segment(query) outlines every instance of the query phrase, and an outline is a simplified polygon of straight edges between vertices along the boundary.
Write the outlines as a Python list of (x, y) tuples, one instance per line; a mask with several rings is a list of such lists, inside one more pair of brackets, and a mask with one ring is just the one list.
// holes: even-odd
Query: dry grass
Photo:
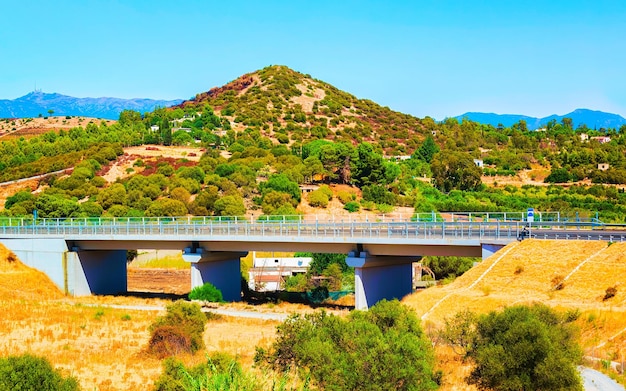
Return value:
[[(28, 352), (48, 358), (55, 367), (63, 369), (77, 378), (83, 389), (104, 391), (115, 390), (151, 390), (162, 369), (161, 362), (143, 353), (149, 338), (148, 327), (161, 312), (160, 307), (168, 303), (164, 300), (98, 296), (79, 298), (67, 298), (40, 272), (25, 266), (6, 249), (0, 245), (0, 313), (4, 315), (0, 319), (0, 356), (16, 355)], [(208, 323), (204, 338), (208, 351), (224, 351), (240, 357), (244, 365), (251, 366), (256, 345), (269, 345), (273, 339), (277, 322), (251, 319), (237, 319), (225, 317), (221, 320)], [(157, 310), (147, 311), (108, 308), (108, 305), (140, 305), (153, 307)], [(202, 351), (191, 357), (183, 357), (187, 363), (196, 363), (205, 359)]]
[[(405, 298), (404, 302), (415, 309), (418, 314), (423, 317), (423, 325), (431, 334), (441, 327), (445, 318), (465, 309), (480, 313), (484, 313), (511, 305), (541, 302), (563, 311), (579, 311), (580, 342), (586, 355), (606, 360), (619, 361), (626, 357), (626, 286), (621, 285), (626, 279), (626, 244), (617, 243), (607, 247), (605, 242), (526, 240), (520, 243), (514, 243), (478, 265), (449, 285), (433, 287)], [(463, 379), (469, 372), (469, 367), (444, 346), (437, 345), (438, 366), (445, 372), (445, 383), (440, 390), (471, 390), (476, 389), (463, 384)], [(608, 287), (617, 287), (617, 294), (611, 298), (603, 300)], [(563, 280), (563, 289), (554, 290), (553, 279), (560, 276)]]
[[(512, 245), (483, 262), (449, 285), (434, 287), (407, 297), (404, 302), (415, 309), (419, 316), (427, 315), (422, 323), (429, 334), (434, 335), (446, 317), (464, 309), (482, 313), (519, 303), (542, 302), (562, 310), (579, 309), (581, 314), (577, 322), (581, 331), (581, 341), (586, 355), (618, 361), (626, 354), (626, 295), (622, 289), (621, 281), (626, 279), (626, 244), (614, 244), (608, 247), (600, 242), (555, 242), (527, 240)], [(62, 368), (78, 378), (82, 388), (93, 390), (149, 390), (162, 371), (161, 362), (143, 353), (149, 338), (148, 327), (160, 313), (167, 300), (96, 296), (77, 299), (65, 297), (42, 273), (24, 266), (5, 249), (0, 247), (0, 310), (3, 316), (0, 320), (0, 356), (28, 352), (47, 357), (55, 367)], [(204, 337), (208, 352), (224, 351), (239, 357), (245, 367), (252, 366), (255, 346), (269, 346), (274, 339), (277, 322), (224, 317), (208, 324)], [(447, 347), (437, 344), (436, 351), (438, 366), (445, 374), (442, 390), (476, 390), (463, 382), (472, 368)], [(279, 313), (310, 312), (310, 307), (298, 304), (281, 303), (276, 305), (254, 306), (243, 303), (227, 305), (232, 309)], [(104, 307), (110, 305), (139, 305), (155, 307), (151, 312)], [(564, 277), (565, 287), (557, 292), (551, 288), (551, 281), (556, 274)], [(182, 358), (188, 365), (204, 361), (204, 352)], [(617, 295), (607, 300), (602, 300), (609, 286), (617, 286)], [(348, 311), (330, 311), (342, 315)]]

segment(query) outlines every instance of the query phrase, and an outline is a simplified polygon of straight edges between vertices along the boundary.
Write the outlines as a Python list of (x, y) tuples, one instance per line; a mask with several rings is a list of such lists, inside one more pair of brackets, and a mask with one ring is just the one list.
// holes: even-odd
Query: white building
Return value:
[(307, 272), (312, 260), (312, 257), (281, 257), (259, 258), (253, 257), (253, 266), (249, 271), (249, 285), (250, 289), (258, 291), (274, 291), (283, 289), (285, 280), (289, 277)]

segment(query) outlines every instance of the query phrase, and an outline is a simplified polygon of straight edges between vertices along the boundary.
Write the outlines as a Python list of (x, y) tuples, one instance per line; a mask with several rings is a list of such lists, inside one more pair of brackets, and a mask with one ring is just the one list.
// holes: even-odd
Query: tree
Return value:
[(315, 253), (311, 254), (312, 260), (309, 269), (308, 273), (311, 275), (322, 275), (323, 271), (328, 268), (332, 264), (338, 264), (341, 268), (342, 272), (348, 270), (348, 266), (346, 262), (346, 254)]
[(572, 178), (572, 176), (570, 172), (565, 168), (557, 168), (552, 170), (550, 174), (545, 178), (544, 182), (549, 183), (564, 183), (569, 182)]
[(217, 215), (226, 216), (243, 216), (246, 211), (242, 197), (231, 195), (220, 198), (214, 202), (214, 209)]
[(562, 125), (566, 128), (570, 130), (573, 129), (573, 122), (572, 118), (568, 117), (563, 117), (561, 121)]
[(21, 356), (11, 356), (4, 358), (0, 358), (0, 390), (27, 390), (50, 391), (72, 391), (80, 389), (78, 383), (74, 377), (63, 377), (60, 372), (53, 368), (47, 359), (26, 354)]
[(119, 118), (119, 123), (122, 125), (132, 125), (130, 124), (141, 122), (141, 113), (138, 112), (133, 110), (125, 109), (120, 113)]
[(429, 267), (435, 275), (437, 279), (441, 279), (449, 277), (457, 277), (463, 274), (473, 266), (474, 261), (479, 259), (468, 257), (438, 256), (427, 256), (422, 261), (423, 265)]
[(454, 189), (463, 190), (476, 190), (481, 184), (482, 169), (475, 164), (470, 156), (464, 153), (458, 152), (439, 152), (434, 156), (431, 168), (433, 175), (433, 179), (436, 187), (445, 192), (448, 192)]
[(273, 190), (265, 194), (262, 201), (262, 209), (264, 214), (269, 215), (273, 215), (278, 210), (285, 205), (291, 205), (291, 198), (289, 194)]
[(433, 137), (429, 135), (416, 151), (413, 153), (412, 157), (423, 161), (427, 163), (431, 163), (432, 159), (433, 159), (434, 155), (440, 151), (440, 149), (435, 142)]
[(168, 146), (172, 144), (172, 130), (168, 119), (164, 117), (162, 121), (159, 128), (161, 139), (162, 144)]
[(576, 341), (576, 334), (570, 318), (555, 312), (545, 305), (536, 304), (532, 306), (511, 306), (500, 312), (493, 312), (480, 316), (476, 324), (475, 336), (467, 352), (467, 356), (474, 361), (475, 367), (468, 379), (469, 383), (475, 385), (482, 390), (510, 391), (517, 390), (527, 391), (536, 390), (582, 390), (581, 380), (576, 368), (582, 357), (582, 352)]
[(360, 143), (357, 148), (357, 156), (352, 165), (352, 169), (351, 173), (353, 181), (360, 187), (364, 185), (385, 183), (385, 170), (382, 156), (376, 152), (371, 144), (367, 143)]
[(145, 213), (146, 216), (153, 217), (168, 216), (175, 217), (184, 216), (188, 213), (187, 206), (179, 200), (171, 199), (158, 199), (151, 204), (147, 209)]
[(104, 210), (109, 209), (113, 205), (125, 205), (127, 198), (127, 194), (126, 189), (123, 185), (119, 183), (115, 183), (109, 187), (99, 192), (97, 196), (97, 200)]
[(320, 312), (303, 316), (296, 314), (277, 327), (277, 338), (269, 351), (258, 348), (255, 361), (283, 371), (293, 366), (308, 373), (313, 382), (321, 389), (355, 391), (412, 390), (417, 391), (437, 389), (436, 376), (433, 372), (434, 362), (433, 348), (421, 328), (417, 317), (414, 312), (396, 300), (390, 301), (383, 300), (366, 311), (353, 311), (345, 318)]
[(291, 196), (295, 204), (296, 205), (300, 202), (301, 198), (301, 191), (297, 183), (290, 180), (286, 175), (282, 174), (274, 174), (269, 177), (268, 181), (262, 182), (259, 186), (261, 191), (264, 196), (273, 190), (285, 193)]
[(54, 114), (54, 110), (52, 109), (50, 109), (48, 110), (49, 116), (52, 116)]
[(39, 213), (39, 216), (43, 218), (56, 218), (71, 217), (80, 212), (80, 207), (77, 202), (63, 197), (63, 196), (56, 194), (49, 194), (45, 193), (40, 195), (35, 202), (35, 206)]

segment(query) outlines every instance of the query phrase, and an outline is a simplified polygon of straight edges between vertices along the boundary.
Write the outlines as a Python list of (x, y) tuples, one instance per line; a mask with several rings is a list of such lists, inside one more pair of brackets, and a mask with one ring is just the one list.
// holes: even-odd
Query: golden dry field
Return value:
[[(540, 302), (562, 310), (578, 309), (581, 314), (578, 321), (581, 331), (581, 343), (587, 356), (620, 361), (626, 344), (626, 295), (621, 284), (626, 280), (626, 244), (615, 243), (609, 246), (603, 242), (525, 240), (511, 244), (448, 285), (433, 287), (406, 297), (403, 302), (416, 310), (427, 332), (434, 337), (446, 318), (464, 309), (482, 313), (514, 304)], [(5, 249), (0, 247), (0, 334), (0, 356), (29, 353), (47, 357), (53, 365), (76, 377), (84, 390), (151, 390), (162, 369), (160, 361), (144, 353), (149, 338), (148, 327), (162, 312), (161, 308), (169, 302), (164, 300), (133, 297), (66, 297), (41, 273), (24, 265)], [(208, 323), (204, 337), (208, 352), (223, 351), (238, 356), (245, 367), (251, 367), (256, 346), (268, 346), (274, 338), (276, 321), (224, 317)], [(450, 349), (442, 344), (436, 344), (438, 367), (444, 371), (443, 391), (476, 389), (465, 384), (463, 380), (472, 368)], [(309, 306), (287, 304), (256, 306), (239, 303), (227, 306), (232, 309), (284, 313), (313, 311)], [(182, 358), (188, 364), (204, 361), (206, 351)], [(154, 310), (130, 310), (122, 306), (147, 306)], [(608, 287), (616, 288), (615, 296), (605, 300)]]
[[(17, 355), (28, 352), (48, 358), (55, 368), (59, 368), (76, 377), (84, 390), (151, 390), (162, 369), (160, 361), (143, 353), (149, 338), (148, 327), (162, 311), (131, 310), (106, 307), (110, 305), (127, 305), (156, 307), (168, 304), (164, 300), (123, 297), (96, 297), (66, 298), (44, 274), (24, 265), (4, 248), (0, 247), (0, 356)], [(238, 356), (244, 365), (251, 366), (254, 354), (254, 346), (271, 344), (277, 321), (268, 321), (225, 317), (221, 320), (208, 323), (204, 338), (208, 351), (223, 351)], [(192, 357), (182, 357), (188, 364), (204, 361), (205, 354), (201, 352)], [(276, 310), (288, 312), (290, 308), (286, 306)], [(236, 308), (245, 309), (245, 305), (241, 304)]]
[[(626, 356), (626, 287), (621, 284), (626, 281), (626, 243), (615, 243), (609, 246), (604, 242), (527, 240), (511, 244), (488, 259), (482, 262), (448, 285), (434, 287), (408, 296), (402, 301), (415, 309), (422, 320), (424, 328), (432, 333), (443, 325), (445, 320), (458, 312), (466, 309), (478, 313), (484, 313), (517, 304), (543, 303), (559, 310), (580, 310), (580, 316), (577, 322), (581, 332), (580, 340), (585, 356), (621, 362)], [(477, 389), (463, 384), (462, 379), (470, 372), (470, 367), (448, 348), (439, 346), (437, 352), (440, 367), (446, 372), (444, 390), (473, 390)], [(616, 296), (604, 300), (608, 287), (616, 288)]]

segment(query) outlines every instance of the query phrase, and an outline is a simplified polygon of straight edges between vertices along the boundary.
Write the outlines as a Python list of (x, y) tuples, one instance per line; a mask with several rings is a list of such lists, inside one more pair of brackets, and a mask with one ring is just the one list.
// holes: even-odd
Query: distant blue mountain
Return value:
[(454, 118), (460, 121), (464, 118), (477, 122), (485, 124), (489, 124), (495, 127), (501, 124), (507, 128), (523, 119), (527, 122), (528, 129), (535, 130), (546, 126), (549, 121), (554, 119), (559, 124), (564, 117), (572, 118), (574, 129), (584, 124), (591, 129), (612, 128), (619, 129), (622, 125), (626, 125), (626, 119), (619, 115), (604, 112), (585, 109), (577, 109), (570, 113), (563, 115), (553, 115), (542, 118), (538, 118), (521, 115), (505, 114), (504, 115), (489, 113), (485, 113), (469, 112)]
[(46, 93), (35, 91), (14, 100), (0, 100), (0, 118), (19, 118), (36, 117), (40, 114), (48, 116), (48, 110), (55, 110), (53, 115), (72, 116), (82, 116), (109, 119), (118, 119), (121, 111), (128, 109), (144, 113), (153, 110), (157, 107), (167, 107), (179, 104), (182, 100), (125, 99), (111, 98), (77, 98), (55, 93)]

